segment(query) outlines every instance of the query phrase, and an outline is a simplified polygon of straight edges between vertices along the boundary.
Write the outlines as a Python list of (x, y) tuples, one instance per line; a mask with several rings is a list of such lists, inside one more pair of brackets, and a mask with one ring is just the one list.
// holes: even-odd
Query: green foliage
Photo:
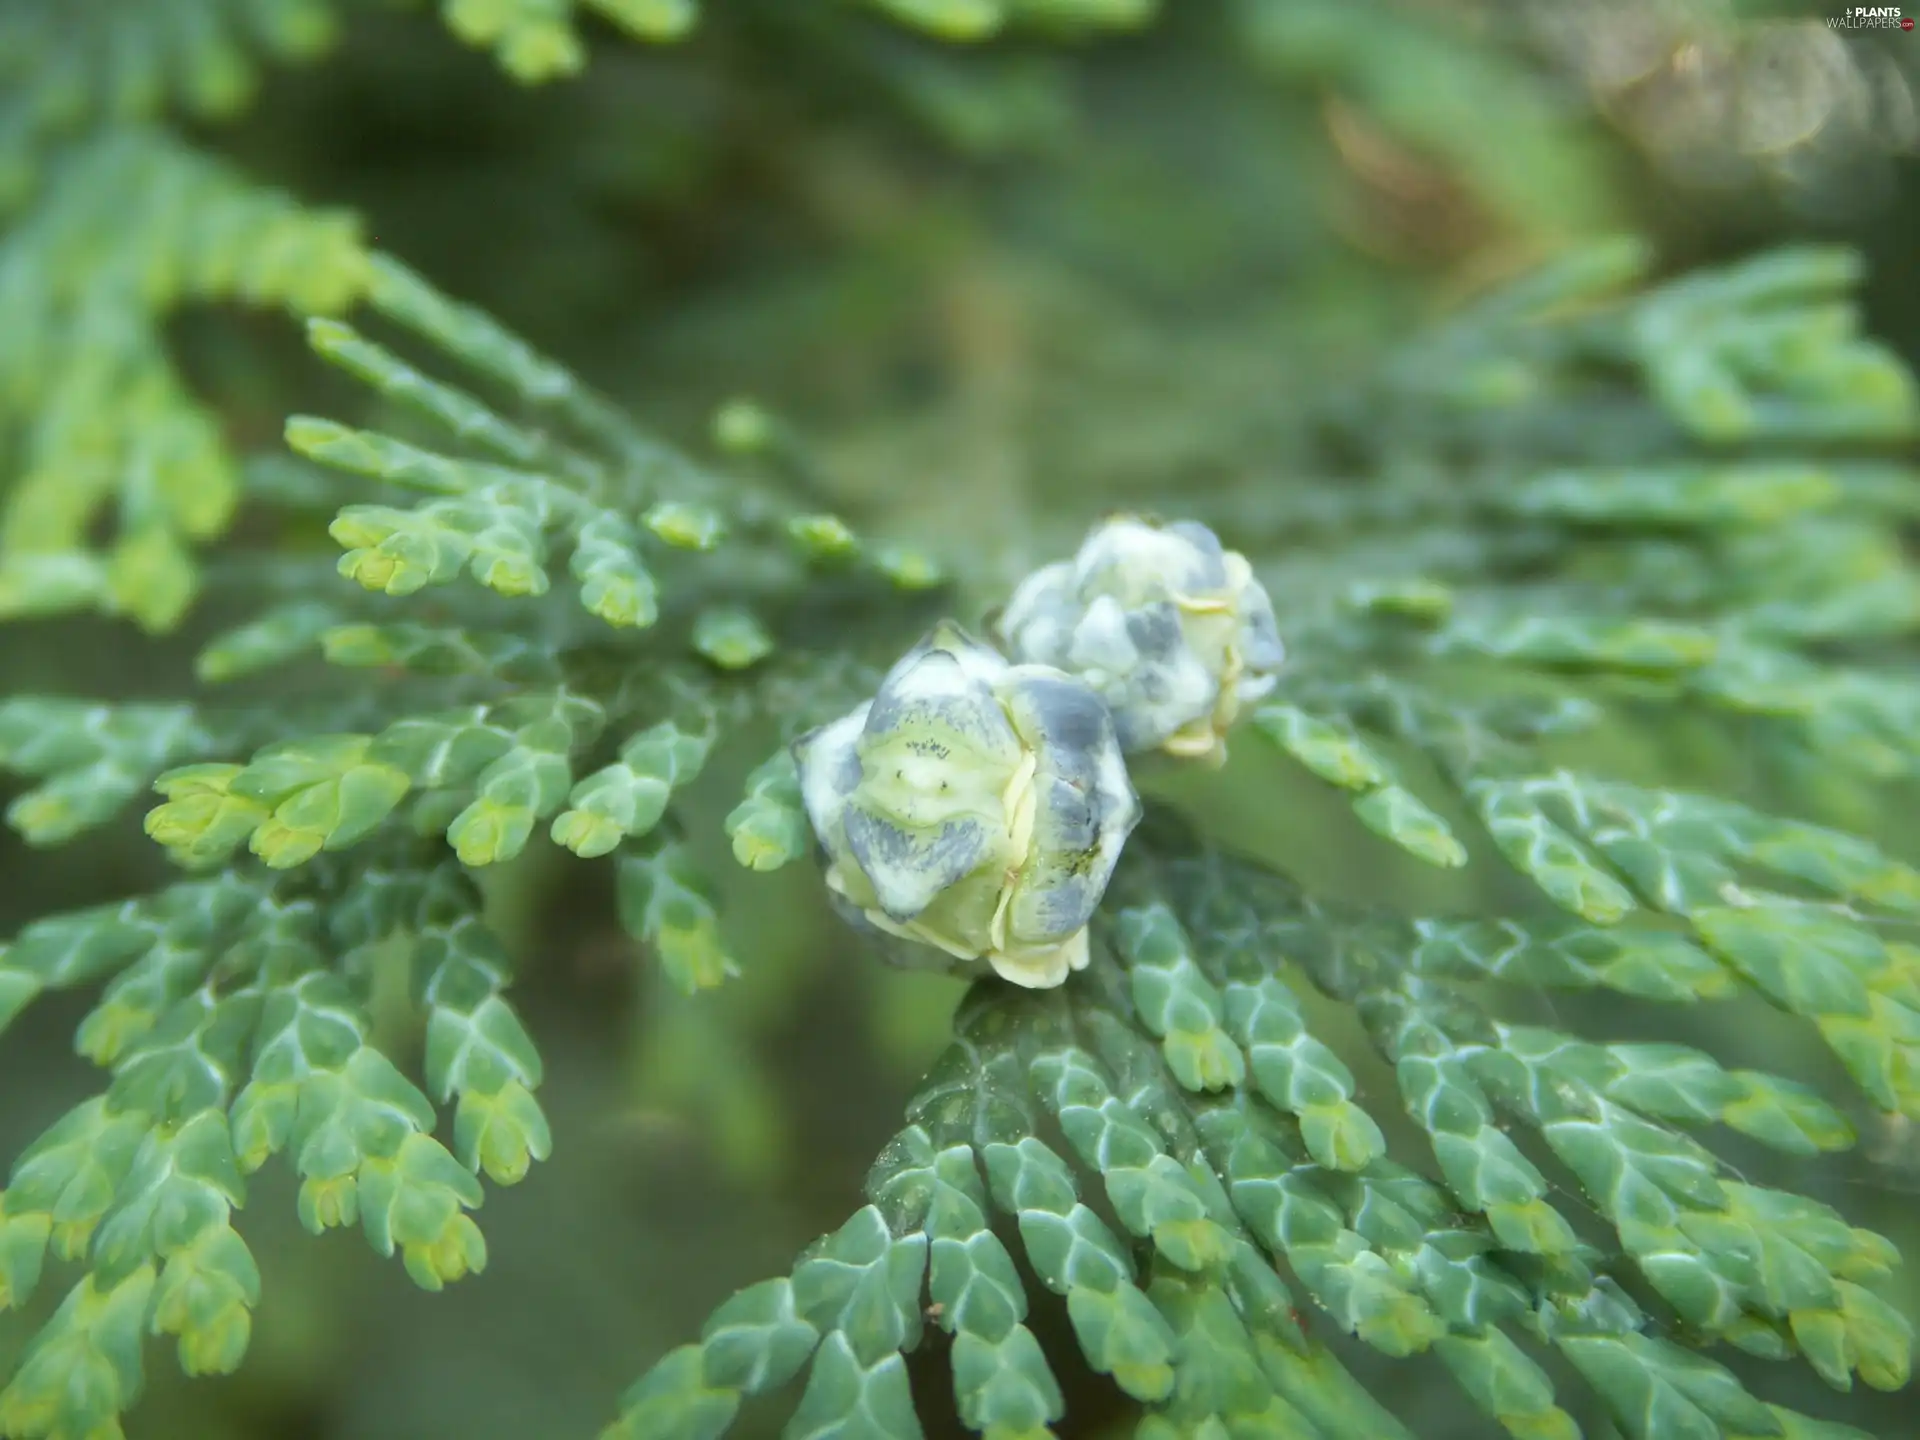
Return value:
[[(491, 48), (507, 72), (522, 82), (536, 83), (579, 71), (586, 55), (574, 24), (575, 0), (446, 0), (443, 10), (447, 24), (463, 41)], [(659, 41), (678, 39), (694, 25), (698, 12), (695, 0), (587, 0), (579, 8), (606, 18), (639, 39)]]
[[(240, 497), (241, 475), (213, 416), (185, 385), (163, 347), (159, 326), (178, 306), (228, 301), (322, 313), (351, 303), (363, 285), (364, 255), (351, 217), (303, 210), (161, 135), (137, 130), (103, 132), (66, 151), (51, 172), (43, 201), (0, 241), (0, 299), (10, 318), (0, 345), (0, 446), (20, 469), (0, 513), (0, 614), (12, 616), (90, 608), (129, 615), (151, 630), (171, 629), (191, 603), (196, 582), (189, 546), (222, 533)], [(109, 520), (113, 539), (105, 548), (90, 542), (100, 519)]]
[[(1816, 664), (1747, 583), (1694, 587), (1686, 605), (1633, 582), (1652, 564), (1721, 576), (1806, 534), (1809, 514), (1858, 532), (1889, 524), (1894, 475), (1876, 462), (1687, 457), (1685, 433), (1721, 440), (1721, 418), (1658, 380), (1670, 355), (1598, 346), (1676, 302), (1661, 288), (1616, 300), (1571, 283), (1619, 269), (1610, 251), (1531, 281), (1414, 348), (1503, 357), (1523, 382), (1492, 419), (1508, 426), (1565, 384), (1649, 386), (1645, 407), (1673, 407), (1675, 459), (1462, 484), (1439, 519), (1496, 539), (1502, 525), (1540, 525), (1525, 580), (1469, 564), (1375, 575), (1309, 602), (1278, 559), (1262, 573), (1279, 595), (1291, 659), (1254, 725), (1315, 776), (1357, 796), (1360, 819), (1425, 862), (1455, 868), (1469, 858), (1453, 827), (1398, 779), (1388, 745), (1427, 762), (1499, 854), (1566, 914), (1412, 918), (1333, 905), (1167, 821), (1136, 835), (1093, 970), (1057, 995), (980, 988), (870, 1184), (863, 1218), (887, 1256), (981, 1231), (977, 1219), (932, 1221), (944, 1184), (978, 1208), (980, 1166), (1043, 1285), (1063, 1294), (1086, 1361), (1158, 1415), (1141, 1433), (1400, 1434), (1293, 1319), (1282, 1264), (1336, 1328), (1393, 1357), (1432, 1350), (1486, 1417), (1516, 1436), (1581, 1434), (1537, 1348), (1556, 1350), (1626, 1434), (1647, 1439), (1811, 1433), (1819, 1423), (1758, 1400), (1727, 1370), (1659, 1330), (1646, 1302), (1668, 1308), (1691, 1339), (1806, 1363), (1835, 1389), (1907, 1383), (1912, 1325), (1883, 1295), (1894, 1247), (1811, 1199), (1748, 1182), (1685, 1129), (1717, 1123), (1791, 1155), (1851, 1147), (1855, 1126), (1816, 1090), (1676, 1044), (1599, 1044), (1559, 1028), (1509, 1023), (1480, 982), (1613, 992), (1670, 1005), (1755, 993), (1813, 1024), (1874, 1108), (1917, 1116), (1915, 952), (1902, 937), (1920, 874), (1856, 836), (1724, 799), (1569, 772), (1542, 752), (1556, 736), (1599, 726), (1610, 703), (1730, 710), (1754, 719), (1769, 754), (1904, 775), (1914, 752), (1884, 721), (1871, 730), (1885, 749), (1849, 755), (1809, 729), (1810, 702), (1738, 683), (1724, 667), (1786, 666), (1837, 691), (1900, 704), (1896, 673)], [(1012, 1271), (993, 1248), (992, 1322), (979, 1334), (954, 1317), (953, 1378), (963, 1420), (984, 1433), (1031, 1434), (1058, 1415), (1054, 1381), (1015, 1333), (1026, 1302), (1002, 1294)], [(801, 1307), (788, 1344), (820, 1346), (795, 1433), (829, 1394), (840, 1418), (864, 1403), (875, 1433), (897, 1433), (889, 1356), (914, 1339), (875, 1310), (857, 1325)], [(1353, 1008), (1398, 1081), (1400, 1107), (1424, 1135), (1434, 1172), (1397, 1162), (1337, 1050), (1314, 1034), (1299, 983)], [(719, 1316), (703, 1342), (670, 1355), (629, 1396), (622, 1434), (695, 1433), (661, 1418), (744, 1392), (722, 1357), (733, 1330)], [(1823, 253), (1786, 253), (1672, 288), (1725, 309), (1788, 276), (1816, 296), (1844, 269)], [(1773, 421), (1766, 438), (1911, 434), (1915, 413), (1905, 383), (1869, 388), (1858, 409)], [(1798, 392), (1885, 355), (1850, 341), (1803, 358)], [(1610, 1238), (1598, 1247), (1540, 1167), (1543, 1154), (1569, 1172)], [(1076, 1160), (1143, 1251), (1140, 1264), (1079, 1199)], [(1436, 371), (1389, 366), (1382, 403), (1449, 409), (1405, 385)], [(1844, 566), (1804, 592), (1805, 614), (1858, 582)], [(1886, 612), (1858, 603), (1859, 625), (1823, 635), (1884, 636)], [(1913, 574), (1900, 565), (1875, 578), (1878, 602), (1907, 593)], [(991, 1371), (962, 1336), (1014, 1350)], [(1067, 1138), (1071, 1160), (1041, 1140), (1043, 1115)], [(1639, 1298), (1615, 1276), (1624, 1259), (1649, 1290)], [(1287, 515), (1242, 517), (1282, 533)], [(1535, 578), (1543, 554), (1566, 578)], [(1543, 329), (1537, 316), (1585, 304)]]
[[(367, 706), (322, 701), (310, 733), (285, 732), (285, 713), (242, 703), (112, 705), (18, 696), (0, 706), (5, 765), (42, 782), (11, 805), (8, 820), (34, 844), (56, 844), (107, 821), (149, 783), (163, 796), (146, 827), (188, 870), (206, 872), (134, 901), (36, 922), (0, 952), (0, 1019), (12, 1021), (43, 991), (109, 981), (78, 1042), (111, 1081), (22, 1154), (0, 1204), (0, 1301), (25, 1305), (53, 1260), (81, 1263), (79, 1277), (0, 1395), (0, 1432), (24, 1436), (106, 1433), (141, 1392), (143, 1334), (175, 1335), (188, 1374), (233, 1370), (246, 1351), (260, 1277), (233, 1220), (251, 1173), (282, 1152), (300, 1179), (299, 1218), (310, 1231), (354, 1225), (428, 1290), (485, 1267), (480, 1178), (514, 1185), (551, 1149), (538, 1054), (503, 992), (510, 967), (466, 872), (520, 855), (540, 823), (580, 855), (618, 854), (624, 915), (685, 989), (713, 985), (730, 972), (704, 879), (673, 834), (673, 792), (697, 775), (722, 714), (738, 718), (754, 692), (719, 687), (720, 673), (765, 658), (774, 641), (738, 607), (703, 601), (703, 551), (780, 591), (805, 585), (818, 541), (769, 497), (727, 485), (641, 433), (562, 370), (388, 258), (365, 253), (345, 219), (302, 211), (157, 136), (128, 133), (87, 143), (51, 175), (44, 204), (5, 241), (8, 292), (20, 301), (5, 360), (30, 466), (10, 490), (6, 565), (15, 613), (96, 605), (162, 628), (176, 623), (195, 586), (187, 544), (216, 535), (253, 476), (262, 502), (301, 505), (316, 487), (237, 463), (162, 356), (154, 326), (174, 304), (231, 298), (336, 314), (352, 303), (425, 339), (528, 414), (512, 421), (472, 392), (430, 377), (340, 319), (311, 320), (313, 350), (388, 398), (449, 447), (312, 418), (288, 422), (288, 443), (316, 463), (375, 482), (367, 500), (333, 507), (340, 573), (367, 595), (400, 596), (461, 582), (528, 608), (521, 617), (456, 604), (450, 625), (394, 621), (319, 572), (277, 592), (259, 616), (205, 644), (196, 670), (217, 685), (308, 657), (413, 677), (372, 729), (347, 729)], [(373, 979), (398, 967), (424, 1026), (424, 1090), (373, 1041)], [(656, 628), (665, 637), (642, 668), (611, 641)], [(105, 555), (79, 548), (107, 504), (119, 536)], [(757, 825), (777, 844), (784, 787), (771, 783)], [(766, 672), (800, 727), (791, 666)], [(826, 683), (802, 687), (816, 708), (842, 698)]]
[(244, 105), (259, 82), (252, 51), (283, 60), (309, 59), (328, 48), (335, 34), (335, 7), (324, 0), (256, 0), (239, 7), (222, 0), (180, 0), (160, 7), (129, 0), (55, 8), (23, 0), (0, 5), (0, 207), (17, 201), (34, 182), (42, 152), (67, 134), (103, 121), (141, 121), (172, 105), (207, 119), (230, 115)]
[(868, 0), (876, 10), (945, 40), (971, 42), (991, 38), (1010, 26), (1024, 25), (1060, 31), (1126, 30), (1149, 23), (1159, 10), (1159, 0)]
[[(1806, 246), (1662, 280), (1638, 243), (1565, 249), (1317, 400), (1285, 484), (1162, 486), (1161, 506), (1214, 524), (1273, 594), (1288, 659), (1233, 752), (1257, 809), (1322, 786), (1395, 875), (1498, 875), (1483, 904), (1360, 905), (1320, 891), (1273, 855), (1278, 824), (1240, 844), (1169, 761), (1135, 767), (1151, 803), (1093, 928), (1091, 965), (1054, 990), (977, 984), (849, 1219), (777, 1277), (739, 1291), (627, 1392), (608, 1437), (718, 1437), (750, 1399), (793, 1387), (791, 1436), (918, 1436), (909, 1354), (938, 1347), (961, 1423), (992, 1440), (1029, 1440), (1068, 1420), (1069, 1365), (1112, 1384), (1149, 1437), (1413, 1437), (1362, 1374), (1368, 1356), (1435, 1358), (1473, 1414), (1519, 1440), (1836, 1440), (1865, 1433), (1767, 1401), (1762, 1362), (1803, 1366), (1833, 1390), (1904, 1388), (1913, 1345), (1892, 1242), (1812, 1197), (1751, 1177), (1728, 1138), (1802, 1161), (1849, 1151), (1874, 1119), (1920, 1120), (1920, 875), (1855, 824), (1861, 788), (1909, 783), (1920, 766), (1920, 697), (1910, 665), (1920, 581), (1903, 548), (1920, 477), (1900, 458), (1920, 427), (1913, 377), (1857, 323), (1855, 256)], [(932, 617), (971, 601), (942, 558), (829, 514), (796, 435), (748, 401), (718, 412), (713, 463), (668, 443), (498, 321), (367, 242), (354, 220), (279, 197), (144, 121), (169, 103), (216, 115), (244, 97), (247, 46), (295, 57), (321, 44), (331, 11), (296, 1), (89, 7), (73, 37), (0, 0), (0, 67), (26, 59), (0, 114), (25, 210), (0, 240), (0, 614), (105, 613), (171, 631), (210, 581), (226, 586), (228, 629), (198, 637), (193, 699), (112, 701), (25, 694), (0, 700), (0, 765), (31, 782), (6, 819), (33, 846), (59, 845), (110, 823), (151, 787), (144, 828), (181, 873), (148, 893), (34, 920), (0, 949), (0, 1031), (50, 991), (99, 987), (76, 1041), (103, 1081), (17, 1157), (0, 1198), (0, 1312), (68, 1286), (0, 1389), (0, 1436), (113, 1437), (143, 1391), (145, 1342), (170, 1336), (187, 1375), (233, 1372), (246, 1356), (262, 1278), (237, 1221), (269, 1160), (290, 1168), (305, 1229), (353, 1228), (428, 1291), (484, 1269), (486, 1187), (519, 1184), (553, 1149), (539, 1050), (506, 994), (516, 964), (482, 884), (515, 861), (604, 862), (620, 923), (676, 1000), (644, 1038), (659, 1087), (758, 1156), (756, 1033), (721, 1020), (715, 991), (755, 965), (731, 940), (728, 904), (816, 849), (788, 740), (858, 704)], [(1541, 88), (1433, 20), (1359, 34), (1333, 5), (1234, 5), (1234, 44), (1435, 150), (1530, 238), (1591, 229), (1604, 205), (1557, 143)], [(367, 407), (352, 419), (289, 418), (285, 455), (247, 456), (162, 343), (177, 310), (219, 303), (287, 311)], [(450, 0), (445, 23), (525, 82), (577, 71), (585, 13), (649, 41), (675, 40), (727, 9), (721, 0)], [(1673, 1022), (1725, 1002), (1805, 1023), (1853, 1092), (1725, 1062), (1693, 1043), (1592, 1033), (1621, 1013)], [(1151, 0), (875, 0), (868, 8), (942, 39), (1090, 38), (1154, 20)], [(1728, 772), (1605, 748), (1647, 715), (1751, 762)], [(734, 740), (762, 748), (717, 828), (693, 799)], [(1540, 1016), (1541, 991), (1621, 1001), (1618, 1009)], [(898, 84), (963, 132), (924, 70)], [(199, 558), (239, 512), (263, 521)], [(1059, 1317), (1079, 1356), (1045, 1353)]]

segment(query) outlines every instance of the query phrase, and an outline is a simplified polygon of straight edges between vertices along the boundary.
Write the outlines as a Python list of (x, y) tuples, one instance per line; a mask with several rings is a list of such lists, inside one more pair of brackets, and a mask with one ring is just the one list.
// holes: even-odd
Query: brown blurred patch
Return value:
[(1448, 272), (1446, 287), (1450, 301), (1489, 287), (1534, 265), (1541, 258), (1537, 246), (1499, 219), (1445, 163), (1390, 134), (1355, 107), (1333, 96), (1323, 101), (1322, 114), (1328, 137), (1349, 179), (1330, 204), (1332, 224), (1350, 243), (1365, 253), (1397, 265)]

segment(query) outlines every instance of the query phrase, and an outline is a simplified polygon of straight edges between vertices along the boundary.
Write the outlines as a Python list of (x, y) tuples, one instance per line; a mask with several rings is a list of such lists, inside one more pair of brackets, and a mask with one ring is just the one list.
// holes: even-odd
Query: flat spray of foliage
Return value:
[[(1191, 493), (1181, 502), (1256, 561), (1289, 649), (1280, 687), (1235, 732), (1236, 751), (1268, 746), (1348, 796), (1361, 823), (1432, 866), (1507, 863), (1544, 897), (1497, 919), (1414, 916), (1337, 905), (1226, 849), (1163, 804), (1135, 834), (1095, 929), (1093, 964), (1058, 991), (980, 983), (848, 1220), (781, 1276), (740, 1292), (630, 1389), (608, 1436), (709, 1440), (756, 1394), (802, 1379), (792, 1437), (919, 1435), (902, 1354), (944, 1331), (960, 1419), (993, 1440), (1048, 1434), (1063, 1394), (1027, 1318), (1058, 1296), (1085, 1362), (1143, 1408), (1142, 1437), (1409, 1437), (1325, 1343), (1338, 1332), (1396, 1358), (1431, 1351), (1490, 1424), (1521, 1440), (1572, 1440), (1596, 1405), (1632, 1440), (1839, 1440), (1862, 1432), (1764, 1402), (1711, 1355), (1716, 1346), (1811, 1369), (1837, 1390), (1907, 1384), (1911, 1329), (1878, 1289), (1900, 1261), (1891, 1244), (1812, 1199), (1746, 1182), (1708, 1146), (1713, 1125), (1805, 1158), (1853, 1146), (1858, 1108), (1920, 1120), (1920, 876), (1864, 839), (1714, 795), (1650, 788), (1558, 763), (1560, 737), (1604, 731), (1617, 705), (1739, 717), (1784, 773), (1908, 778), (1920, 763), (1920, 688), (1894, 646), (1920, 619), (1920, 580), (1900, 547), (1920, 486), (1890, 455), (1920, 429), (1912, 378), (1854, 329), (1852, 258), (1809, 248), (1656, 284), (1634, 244), (1576, 250), (1394, 355), (1352, 407), (1360, 477), (1335, 488)], [(695, 993), (738, 973), (677, 803), (720, 735), (767, 714), (790, 736), (848, 709), (940, 610), (940, 572), (925, 555), (869, 545), (836, 518), (667, 447), (557, 364), (361, 239), (350, 221), (271, 195), (155, 130), (105, 129), (36, 178), (39, 136), (92, 103), (135, 109), (169, 93), (217, 109), (245, 89), (244, 42), (299, 52), (320, 38), (326, 6), (177, 4), (162, 49), (35, 32), (33, 5), (0, 5), (35, 83), (8, 98), (17, 182), (38, 197), (0, 246), (0, 423), (10, 463), (0, 601), (12, 613), (99, 609), (167, 630), (200, 583), (195, 553), (242, 501), (333, 539), (330, 552), (225, 552), (219, 565), (258, 588), (258, 613), (200, 651), (200, 694), (169, 704), (20, 696), (0, 703), (0, 761), (32, 781), (8, 819), (32, 844), (66, 843), (158, 791), (144, 824), (184, 872), (159, 892), (33, 922), (0, 951), (0, 1027), (50, 989), (103, 985), (77, 1041), (107, 1080), (18, 1158), (0, 1198), (0, 1309), (70, 1287), (0, 1393), (0, 1434), (25, 1440), (113, 1436), (141, 1390), (149, 1336), (170, 1336), (188, 1373), (230, 1372), (246, 1352), (260, 1276), (236, 1220), (260, 1166), (290, 1165), (308, 1229), (355, 1226), (429, 1290), (483, 1268), (482, 1184), (515, 1185), (550, 1151), (539, 1051), (504, 994), (511, 963), (483, 919), (472, 871), (517, 857), (538, 834), (617, 868), (622, 920), (675, 985)], [(379, 395), (382, 429), (295, 416), (287, 455), (237, 462), (158, 344), (173, 307), (212, 297), (295, 310), (315, 351)], [(1605, 1044), (1503, 1019), (1505, 990), (1611, 991), (1657, 1008), (1754, 994), (1815, 1029), (1859, 1092), (1830, 1095), (1675, 1044)], [(578, 66), (568, 4), (449, 1), (448, 23), (528, 79)], [(738, 862), (757, 872), (808, 859), (812, 844), (784, 748), (757, 770), (725, 824)], [(885, 0), (894, 17), (958, 37), (1026, 20), (1133, 23), (1148, 6), (1088, 0)], [(407, 1076), (371, 1041), (370, 994), (400, 973), (425, 1021), (424, 1073)], [(1330, 1002), (1358, 1019), (1398, 1090), (1361, 1096), (1350, 1064), (1308, 1022)], [(1465, 477), (1392, 464), (1372, 447), (1401, 424), (1488, 459)], [(693, 23), (691, 0), (592, 0), (583, 6), (657, 39)], [(249, 679), (316, 652), (351, 674), (324, 692), (261, 695)], [(731, 411), (722, 436), (738, 451), (775, 443), (764, 415)], [(1270, 561), (1309, 533), (1315, 558)]]

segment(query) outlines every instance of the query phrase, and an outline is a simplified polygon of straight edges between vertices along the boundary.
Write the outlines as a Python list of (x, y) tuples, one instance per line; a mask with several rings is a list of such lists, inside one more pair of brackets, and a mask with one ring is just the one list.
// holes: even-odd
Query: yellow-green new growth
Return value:
[(624, 928), (653, 948), (669, 981), (686, 994), (712, 988), (740, 972), (737, 963), (726, 950), (709, 888), (683, 843), (667, 841), (620, 854), (617, 874), (619, 907)]
[(734, 856), (739, 863), (751, 870), (773, 871), (805, 854), (810, 840), (797, 765), (791, 752), (783, 748), (757, 767), (747, 778), (747, 795), (728, 815), (723, 825), (732, 842)]
[(408, 777), (399, 769), (371, 758), (372, 737), (361, 735), (322, 735), (263, 749), (248, 766), (198, 765), (164, 773), (155, 783), (168, 802), (149, 812), (146, 831), (189, 864), (207, 863), (246, 837), (253, 852), (275, 869), (299, 865), (323, 850), (349, 846), (380, 824), (410, 789)]
[(645, 836), (661, 821), (674, 790), (690, 782), (699, 773), (715, 737), (711, 726), (693, 732), (664, 721), (634, 736), (622, 749), (617, 761), (580, 781), (571, 792), (568, 808), (554, 820), (550, 834), (555, 842), (586, 858), (610, 853), (624, 838)]
[[(536, 84), (577, 74), (586, 64), (586, 50), (575, 28), (576, 0), (444, 0), (443, 11), (448, 28), (466, 43), (491, 48), (507, 73), (522, 84)], [(693, 27), (699, 14), (695, 0), (580, 0), (580, 8), (604, 17), (638, 40), (661, 42), (680, 39)]]

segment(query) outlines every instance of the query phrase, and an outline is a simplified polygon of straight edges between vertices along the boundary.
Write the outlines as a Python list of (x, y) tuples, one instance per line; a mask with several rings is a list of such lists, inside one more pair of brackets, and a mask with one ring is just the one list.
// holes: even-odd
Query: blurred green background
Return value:
[[(1789, 238), (1844, 239), (1868, 254), (1870, 326), (1920, 361), (1920, 167), (1914, 162), (1920, 35), (1832, 31), (1819, 10), (1632, 0), (1221, 3), (1176, 0), (1136, 35), (1015, 35), (976, 47), (941, 47), (846, 4), (727, 0), (688, 42), (651, 50), (596, 31), (583, 77), (521, 89), (417, 7), (353, 11), (331, 56), (305, 70), (272, 71), (246, 114), (194, 138), (307, 201), (357, 210), (375, 242), (504, 320), (687, 447), (705, 451), (714, 407), (748, 394), (795, 426), (807, 479), (864, 529), (932, 545), (961, 575), (957, 606), (970, 624), (1022, 570), (1064, 548), (1097, 513), (1189, 486), (1301, 487), (1341, 483), (1310, 421), (1321, 401), (1446, 307), (1575, 240), (1627, 229), (1649, 235), (1668, 270), (1735, 256)], [(430, 1297), (351, 1233), (308, 1239), (279, 1166), (255, 1181), (243, 1223), (265, 1274), (255, 1342), (237, 1378), (189, 1384), (157, 1353), (132, 1433), (149, 1437), (405, 1440), (586, 1435), (611, 1418), (619, 1390), (737, 1286), (785, 1270), (798, 1248), (845, 1217), (914, 1080), (942, 1045), (956, 983), (881, 971), (830, 921), (806, 867), (754, 877), (725, 861), (717, 824), (770, 735), (736, 737), (698, 782), (716, 822), (706, 834), (742, 979), (695, 1001), (666, 992), (616, 922), (609, 869), (540, 847), (488, 883), (497, 921), (520, 961), (518, 1002), (547, 1059), (556, 1154), (523, 1185), (487, 1195), (487, 1273)], [(1289, 777), (1285, 812), (1237, 813), (1252, 753), (1180, 797), (1321, 891), (1413, 909), (1493, 910), (1525, 895), (1484, 862), (1458, 880), (1402, 860), (1310, 782)], [(274, 318), (196, 311), (173, 328), (177, 357), (244, 448), (272, 447), (289, 410), (349, 413), (358, 400)], [(178, 691), (196, 640), (229, 621), (213, 595), (180, 636), (157, 642), (108, 622), (33, 623), (0, 630), (0, 689), (124, 696)], [(0, 836), (0, 935), (38, 915), (146, 888), (164, 869), (134, 819), (69, 850), (34, 852)], [(0, 1044), (0, 1154), (10, 1156), (92, 1087), (70, 1041), (86, 998), (44, 1000)], [(1891, 1132), (1814, 1174), (1740, 1152), (1735, 1161), (1829, 1201), (1920, 1255), (1914, 1141)], [(1589, 1033), (1696, 1040), (1725, 1058), (1830, 1080), (1808, 1030), (1723, 1006), (1661, 1024), (1582, 1001)], [(1737, 736), (1665, 726), (1617, 733), (1605, 764), (1706, 789), (1743, 778)], [(1060, 1314), (1036, 1320), (1069, 1388), (1069, 1435), (1104, 1434), (1126, 1417), (1074, 1364)], [(1411, 1361), (1390, 1382), (1435, 1440), (1482, 1433)], [(939, 1357), (914, 1367), (930, 1435), (956, 1433)], [(1851, 1413), (1889, 1437), (1920, 1435), (1911, 1401), (1874, 1396)], [(1862, 811), (1912, 859), (1909, 796), (1860, 797)], [(0, 1373), (42, 1317), (0, 1319)], [(1818, 1404), (1816, 1380), (1769, 1377), (1770, 1398)], [(1353, 1058), (1358, 1027), (1329, 1007), (1321, 1019)], [(779, 1403), (750, 1412), (740, 1434), (774, 1433)]]

